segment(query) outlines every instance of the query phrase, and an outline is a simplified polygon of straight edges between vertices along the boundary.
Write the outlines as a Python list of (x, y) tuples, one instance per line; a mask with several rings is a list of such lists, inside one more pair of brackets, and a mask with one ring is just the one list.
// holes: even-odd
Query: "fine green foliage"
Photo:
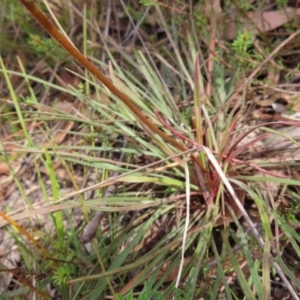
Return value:
[(236, 55), (243, 56), (243, 55), (247, 55), (249, 54), (248, 52), (250, 48), (253, 44), (253, 36), (251, 32), (247, 31), (243, 32), (244, 33), (239, 32), (236, 39), (234, 40), (232, 44), (232, 48)]

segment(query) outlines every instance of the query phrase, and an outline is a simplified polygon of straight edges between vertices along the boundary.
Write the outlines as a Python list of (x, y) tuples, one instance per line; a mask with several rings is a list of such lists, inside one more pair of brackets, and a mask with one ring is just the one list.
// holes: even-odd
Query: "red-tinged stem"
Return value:
[[(183, 140), (187, 141), (193, 145), (196, 145), (197, 147), (201, 146), (199, 144), (193, 141), (185, 136), (181, 133), (176, 130), (171, 126), (161, 117), (160, 113), (156, 110), (154, 111), (155, 115), (161, 123), (175, 135), (182, 139)], [(206, 171), (202, 165), (201, 164), (201, 169), (204, 173)]]
[[(201, 164), (201, 168), (199, 168), (199, 165), (194, 165), (195, 167), (195, 169), (198, 179), (196, 182), (200, 187), (207, 202), (209, 198), (210, 200), (210, 195), (209, 190), (206, 183), (205, 182), (205, 175), (206, 171), (202, 165)], [(161, 116), (157, 110), (154, 111), (155, 115), (162, 124), (167, 128), (175, 135), (179, 137), (183, 140), (185, 140), (193, 144), (194, 142), (176, 130), (165, 121)], [(194, 176), (193, 179), (195, 181)]]
[[(258, 141), (263, 139), (267, 137), (268, 133), (256, 138), (254, 142), (253, 141), (248, 143), (246, 147), (242, 146), (240, 151), (240, 148), (234, 152), (233, 151), (240, 141), (247, 136), (250, 132), (259, 127), (266, 125), (278, 124), (278, 122), (270, 122), (258, 126), (248, 132), (240, 139), (236, 142), (227, 155), (222, 153), (221, 157), (225, 159), (225, 163), (231, 162), (239, 164), (243, 164), (251, 167), (268, 175), (275, 177), (283, 178), (287, 178), (287, 176), (286, 176), (275, 174), (264, 169), (254, 164), (234, 158), (233, 157), (237, 155), (246, 148), (252, 145)], [(179, 132), (177, 131), (166, 122), (160, 115), (158, 111), (155, 111), (155, 114), (159, 121), (165, 126), (175, 135), (176, 135), (186, 141), (198, 147), (201, 146), (201, 145), (185, 136)], [(296, 124), (297, 123), (291, 122), (285, 122), (282, 124), (292, 126), (296, 126)], [(211, 149), (212, 153), (217, 154), (216, 151), (212, 150)], [(298, 127), (300, 125), (298, 124), (297, 124)]]
[[(70, 55), (74, 57), (77, 61), (91, 73), (95, 76), (114, 94), (125, 103), (136, 116), (147, 126), (154, 132), (161, 136), (164, 140), (168, 142), (175, 147), (183, 151), (188, 150), (185, 146), (179, 143), (162, 131), (148, 120), (142, 113), (139, 108), (135, 106), (129, 98), (112, 84), (91, 62), (87, 60), (83, 54), (70, 43), (67, 39), (51, 22), (36, 5), (33, 0), (19, 0), (23, 5), (33, 16), (39, 23), (61, 46), (67, 50)], [(193, 156), (192, 157), (193, 161), (201, 168), (201, 164), (199, 160)]]

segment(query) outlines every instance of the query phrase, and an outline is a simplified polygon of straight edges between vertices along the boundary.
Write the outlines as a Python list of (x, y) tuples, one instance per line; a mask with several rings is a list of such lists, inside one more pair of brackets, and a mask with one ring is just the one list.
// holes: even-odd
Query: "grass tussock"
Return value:
[[(37, 2), (38, 6), (59, 30), (83, 55), (76, 59), (62, 48), (69, 42), (53, 39), (31, 17), (20, 1), (14, 0), (3, 5), (0, 68), (0, 151), (0, 230), (1, 234), (0, 255), (1, 298), (8, 299), (112, 299), (282, 299), (288, 296), (296, 300), (300, 289), (299, 276), (299, 119), (297, 46), (299, 41), (299, 28), (295, 21), (299, 8), (277, 2), (271, 8), (241, 1), (228, 1), (211, 6), (209, 2), (161, 1), (135, 2), (111, 1), (104, 5), (101, 1)], [(85, 56), (92, 65), (85, 65)]]

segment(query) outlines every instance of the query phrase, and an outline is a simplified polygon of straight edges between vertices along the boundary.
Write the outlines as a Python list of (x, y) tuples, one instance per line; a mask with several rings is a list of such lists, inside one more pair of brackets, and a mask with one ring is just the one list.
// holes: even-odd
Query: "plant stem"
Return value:
[[(32, 15), (39, 23), (63, 48), (67, 50), (70, 55), (74, 57), (77, 61), (91, 73), (114, 94), (127, 105), (132, 112), (148, 127), (166, 141), (168, 142), (176, 148), (186, 152), (187, 149), (184, 145), (179, 143), (175, 140), (162, 131), (157, 127), (146, 117), (143, 114), (138, 107), (136, 107), (128, 97), (118, 89), (106, 78), (104, 74), (97, 69), (91, 62), (87, 60), (85, 56), (75, 47), (73, 45), (51, 22), (37, 6), (33, 0), (19, 0), (23, 5)], [(203, 170), (203, 167), (198, 159), (194, 156), (192, 156), (193, 161)]]

